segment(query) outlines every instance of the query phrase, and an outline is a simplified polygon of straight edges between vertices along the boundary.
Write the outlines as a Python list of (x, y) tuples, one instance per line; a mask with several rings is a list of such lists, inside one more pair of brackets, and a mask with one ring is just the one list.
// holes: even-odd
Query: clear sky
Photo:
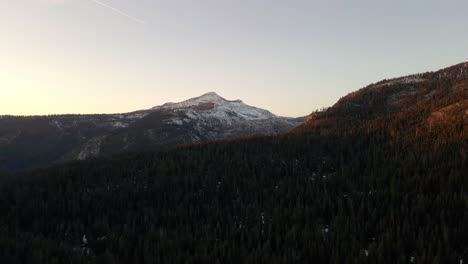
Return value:
[(144, 109), (170, 101), (178, 101), (213, 91), (228, 99), (241, 99), (246, 103), (268, 109), (277, 114), (287, 116), (300, 116), (322, 107), (331, 105), (347, 93), (382, 79), (437, 69), (468, 60), (468, 1), (443, 0), (387, 0), (309, 1), (289, 0), (34, 0), (0, 0), (0, 114), (20, 115), (62, 113), (115, 113)]

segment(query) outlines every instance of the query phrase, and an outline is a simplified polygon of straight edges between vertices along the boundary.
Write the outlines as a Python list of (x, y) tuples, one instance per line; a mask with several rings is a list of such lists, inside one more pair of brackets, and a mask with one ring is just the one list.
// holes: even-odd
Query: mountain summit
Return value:
[(157, 106), (152, 108), (154, 110), (160, 109), (164, 108), (167, 109), (186, 108), (196, 106), (202, 104), (209, 104), (222, 105), (226, 103), (231, 102), (216, 94), (218, 93), (212, 92), (210, 92), (194, 98), (193, 98), (177, 103), (167, 103), (161, 106)]
[(234, 101), (227, 100), (212, 91), (201, 96), (177, 103), (167, 103), (161, 106), (154, 107), (150, 110), (165, 111), (185, 111), (190, 115), (200, 115), (206, 118), (210, 117), (215, 118), (222, 122), (228, 123), (232, 123), (233, 119), (240, 121), (243, 120), (264, 120), (277, 118), (279, 117), (266, 110), (247, 105), (240, 100), (232, 100)]
[(92, 157), (114, 155), (125, 151), (156, 150), (183, 144), (189, 144), (240, 137), (259, 135), (272, 135), (284, 133), (305, 122), (305, 118), (286, 118), (277, 116), (266, 110), (244, 104), (241, 100), (230, 101), (225, 99), (214, 92), (210, 92), (200, 96), (177, 103), (168, 103), (145, 110), (130, 113), (103, 115), (68, 115), (25, 117), (16, 117), (8, 116), (0, 117), (0, 171), (16, 171), (45, 166), (55, 163), (70, 160), (82, 160)]

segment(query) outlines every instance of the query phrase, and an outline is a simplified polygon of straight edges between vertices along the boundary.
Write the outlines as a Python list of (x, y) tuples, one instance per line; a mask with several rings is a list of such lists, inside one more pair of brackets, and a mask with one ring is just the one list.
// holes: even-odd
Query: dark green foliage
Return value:
[[(0, 231), (1, 257), (11, 263), (62, 263), (66, 262), (85, 263), (230, 263), (246, 262), (257, 263), (285, 263), (314, 261), (320, 263), (406, 263), (412, 255), (421, 263), (455, 263), (468, 247), (467, 183), (467, 163), (461, 154), (460, 145), (454, 144), (427, 147), (387, 144), (388, 140), (363, 137), (318, 137), (310, 135), (275, 138), (263, 138), (197, 146), (161, 153), (150, 153), (113, 159), (73, 164), (27, 175), (7, 184), (0, 192), (1, 227)], [(81, 246), (84, 233), (89, 241), (90, 255), (83, 254)]]

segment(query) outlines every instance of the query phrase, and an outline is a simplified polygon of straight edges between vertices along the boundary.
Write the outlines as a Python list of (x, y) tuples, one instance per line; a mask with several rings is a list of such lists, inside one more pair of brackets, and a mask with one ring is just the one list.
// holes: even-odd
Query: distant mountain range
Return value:
[(0, 171), (13, 172), (42, 167), (69, 160), (82, 160), (87, 158), (117, 154), (126, 151), (156, 150), (172, 146), (256, 135), (273, 135), (287, 132), (293, 128), (305, 122), (306, 118), (289, 118), (277, 116), (266, 110), (247, 105), (239, 100), (229, 101), (212, 92), (178, 103), (168, 103), (145, 110), (121, 114), (97, 115), (67, 115), (22, 117), (14, 116), (0, 116)]

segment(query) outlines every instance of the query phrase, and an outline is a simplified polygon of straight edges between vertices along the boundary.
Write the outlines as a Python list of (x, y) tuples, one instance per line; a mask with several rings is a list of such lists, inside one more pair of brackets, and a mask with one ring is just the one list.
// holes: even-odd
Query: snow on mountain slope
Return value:
[(272, 135), (286, 132), (305, 121), (301, 119), (287, 118), (277, 116), (266, 110), (247, 105), (240, 100), (227, 100), (213, 92), (197, 97), (178, 103), (169, 103), (159, 106), (154, 107), (150, 110), (167, 114), (162, 122), (168, 125), (184, 127), (188, 138), (195, 142), (199, 142), (209, 140), (215, 140), (242, 136), (259, 135)]
[(177, 103), (167, 103), (163, 105), (154, 107), (150, 109), (154, 114), (161, 113), (163, 118), (159, 121), (173, 129), (181, 130), (180, 137), (185, 142), (192, 142), (192, 143), (245, 136), (258, 135), (271, 135), (284, 133), (304, 122), (306, 118), (287, 118), (277, 116), (266, 110), (247, 105), (240, 100), (227, 100), (214, 92), (210, 92), (198, 97)]
[(277, 116), (266, 110), (250, 106), (245, 104), (240, 100), (229, 101), (225, 99), (213, 92), (211, 92), (198, 97), (194, 98), (178, 103), (168, 103), (161, 106), (153, 107), (152, 110), (165, 110), (184, 111), (191, 110), (193, 111), (188, 111), (189, 115), (194, 118), (198, 117), (196, 113), (202, 113), (202, 116), (207, 117), (214, 117), (229, 122), (230, 119), (237, 118), (245, 120), (263, 120), (277, 117)]

